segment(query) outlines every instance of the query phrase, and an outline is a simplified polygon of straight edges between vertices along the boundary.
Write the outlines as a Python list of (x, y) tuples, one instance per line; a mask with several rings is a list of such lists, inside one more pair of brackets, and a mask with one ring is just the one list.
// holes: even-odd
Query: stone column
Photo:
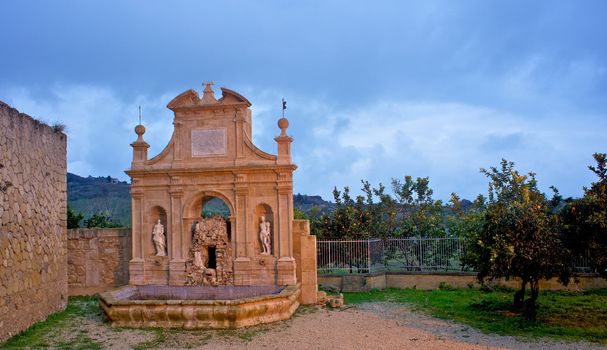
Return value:
[(236, 258), (234, 262), (234, 285), (249, 285), (251, 282), (251, 261), (250, 257), (253, 253), (250, 248), (251, 245), (247, 236), (248, 227), (247, 217), (247, 213), (249, 206), (249, 198), (248, 187), (245, 175), (240, 174), (236, 176), (236, 182), (234, 186), (235, 198), (235, 216), (239, 218), (235, 224), (234, 238), (236, 243)]
[(293, 257), (293, 241), (292, 234), (293, 210), (292, 205), (293, 201), (292, 194), (292, 183), (288, 174), (278, 174), (277, 194), (278, 198), (278, 225), (277, 229), (278, 235), (278, 272), (277, 281), (279, 285), (289, 285), (297, 283), (295, 271), (295, 267), (296, 263)]
[(186, 224), (183, 222), (182, 203), (183, 191), (179, 188), (172, 188), (170, 191), (170, 206), (171, 230), (169, 272), (169, 285), (184, 285), (185, 281), (185, 262), (187, 255), (187, 250), (189, 246), (189, 242), (184, 239), (184, 235), (188, 235), (186, 231), (184, 234), (183, 226)]
[(144, 225), (143, 224), (143, 194), (142, 190), (136, 187), (137, 180), (133, 179), (131, 192), (132, 198), (132, 259), (129, 263), (129, 284), (136, 285), (142, 285), (144, 282), (144, 262), (143, 241), (142, 241)]

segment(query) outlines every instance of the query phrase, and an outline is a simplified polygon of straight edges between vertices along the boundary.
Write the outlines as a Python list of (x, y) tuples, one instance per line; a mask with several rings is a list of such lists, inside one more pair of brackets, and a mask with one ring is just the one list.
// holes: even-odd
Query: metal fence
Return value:
[[(359, 240), (318, 240), (317, 245), (317, 263), (318, 273), (339, 275), (348, 274), (364, 274), (388, 271), (389, 272), (448, 272), (473, 271), (462, 264), (461, 257), (465, 254), (466, 242), (464, 238), (388, 238), (384, 240), (379, 239)], [(574, 269), (578, 272), (592, 272), (588, 260), (588, 256), (584, 256), (576, 260)]]
[(325, 240), (317, 242), (317, 260), (318, 272), (322, 274), (346, 274), (350, 273), (365, 274), (384, 271), (384, 248), (382, 240), (378, 239), (371, 239), (369, 240)]
[(465, 248), (465, 240), (456, 238), (389, 238), (384, 243), (384, 262), (388, 271), (460, 271), (464, 270), (460, 260)]

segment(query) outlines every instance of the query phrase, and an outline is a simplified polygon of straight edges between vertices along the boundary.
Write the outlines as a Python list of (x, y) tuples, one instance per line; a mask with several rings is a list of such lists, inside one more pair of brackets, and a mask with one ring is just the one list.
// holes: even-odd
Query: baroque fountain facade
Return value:
[[(164, 150), (149, 160), (147, 154), (149, 146), (144, 139), (145, 128), (141, 124), (134, 128), (139, 138), (132, 143), (133, 159), (127, 174), (132, 178), (132, 259), (129, 264), (130, 285), (100, 295), (101, 306), (112, 325), (140, 327), (150, 326), (196, 328), (233, 328), (289, 318), (301, 303), (311, 304), (316, 302), (316, 238), (310, 235), (307, 221), (293, 220), (293, 173), (296, 168), (291, 159), (291, 137), (287, 135), (288, 121), (284, 116), (277, 122), (281, 132), (276, 138), (277, 156), (264, 152), (253, 145), (251, 103), (241, 95), (229, 89), (221, 88), (222, 98), (216, 99), (211, 84), (207, 82), (201, 99), (195, 90), (188, 90), (172, 100), (167, 107), (174, 112), (173, 135)], [(229, 217), (202, 217), (203, 205), (213, 199), (223, 200), (229, 211)]]

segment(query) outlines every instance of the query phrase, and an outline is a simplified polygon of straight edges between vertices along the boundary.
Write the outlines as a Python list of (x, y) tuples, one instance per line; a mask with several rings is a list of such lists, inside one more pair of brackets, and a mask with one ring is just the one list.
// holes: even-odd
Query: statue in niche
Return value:
[(271, 245), (270, 238), (271, 226), (270, 222), (266, 221), (265, 216), (260, 216), (260, 223), (259, 227), (260, 227), (259, 235), (261, 243), (261, 255), (267, 255), (271, 254)]
[(153, 236), (153, 241), (155, 245), (156, 251), (156, 256), (166, 256), (166, 239), (164, 227), (161, 222), (160, 217), (155, 225), (154, 225), (152, 234)]

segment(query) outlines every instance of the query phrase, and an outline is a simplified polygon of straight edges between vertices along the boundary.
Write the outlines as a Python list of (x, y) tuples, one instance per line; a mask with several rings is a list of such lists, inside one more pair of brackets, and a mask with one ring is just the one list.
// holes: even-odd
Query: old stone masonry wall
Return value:
[(105, 291), (128, 284), (129, 279), (128, 270), (128, 265), (131, 258), (131, 228), (81, 228), (68, 230), (68, 287), (69, 295), (90, 295)]
[(66, 135), (21, 113), (0, 101), (0, 308), (0, 342), (5, 340), (52, 313), (65, 308), (67, 299), (66, 168)]

